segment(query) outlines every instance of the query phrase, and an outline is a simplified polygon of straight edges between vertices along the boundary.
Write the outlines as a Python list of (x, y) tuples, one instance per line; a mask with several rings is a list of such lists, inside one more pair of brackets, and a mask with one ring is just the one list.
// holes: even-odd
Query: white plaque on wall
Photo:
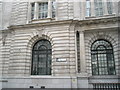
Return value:
[(59, 62), (66, 62), (66, 58), (56, 58), (56, 61)]

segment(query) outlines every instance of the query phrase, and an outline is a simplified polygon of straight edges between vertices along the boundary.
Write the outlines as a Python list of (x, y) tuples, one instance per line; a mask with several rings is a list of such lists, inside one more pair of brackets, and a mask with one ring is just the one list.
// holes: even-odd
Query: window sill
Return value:
[(93, 16), (85, 17), (85, 19), (92, 19), (99, 18), (97, 19), (101, 18), (104, 18), (113, 17), (117, 14), (107, 14), (109, 15), (97, 16)]
[(55, 20), (55, 18), (46, 18), (44, 19), (34, 19), (29, 22), (30, 23), (41, 23), (46, 22), (50, 22)]

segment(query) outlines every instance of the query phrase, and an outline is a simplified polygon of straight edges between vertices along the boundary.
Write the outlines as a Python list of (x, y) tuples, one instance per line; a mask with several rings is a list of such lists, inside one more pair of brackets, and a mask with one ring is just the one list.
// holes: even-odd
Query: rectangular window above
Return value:
[(48, 2), (37, 2), (31, 3), (31, 16), (30, 16), (32, 21), (33, 19), (34, 21), (40, 19), (47, 19), (50, 18), (48, 19), (52, 18), (51, 19), (55, 18), (56, 14), (55, 16), (56, 12), (55, 14), (56, 10), (56, 4), (55, 0), (48, 0)]

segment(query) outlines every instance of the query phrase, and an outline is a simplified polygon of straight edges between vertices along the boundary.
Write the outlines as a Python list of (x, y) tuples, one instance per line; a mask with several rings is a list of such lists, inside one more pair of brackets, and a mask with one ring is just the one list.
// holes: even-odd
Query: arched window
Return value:
[(113, 51), (113, 47), (112, 46), (108, 41), (104, 40), (100, 39), (102, 40), (98, 40), (93, 43), (91, 48), (91, 52), (92, 66), (92, 74), (95, 75), (115, 75), (116, 74), (115, 69), (115, 65)]
[(34, 75), (51, 75), (51, 59), (52, 51), (50, 42), (47, 40), (43, 39), (41, 40), (36, 43), (35, 44), (32, 51), (32, 63), (31, 74)]

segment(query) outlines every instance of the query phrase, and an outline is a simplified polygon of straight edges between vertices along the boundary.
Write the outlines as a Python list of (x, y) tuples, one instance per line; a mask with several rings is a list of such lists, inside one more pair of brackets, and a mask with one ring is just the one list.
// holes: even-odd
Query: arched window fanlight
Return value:
[(108, 41), (101, 39), (96, 41), (92, 44), (91, 51), (91, 55), (92, 69), (92, 74), (95, 75), (115, 75), (116, 74), (115, 67), (115, 63), (114, 59), (113, 48), (111, 44), (111, 43), (108, 42)]
[(34, 75), (51, 75), (51, 61), (52, 49), (51, 44), (48, 40), (44, 39), (41, 40), (36, 43), (35, 44), (32, 51), (32, 61), (31, 74)]

